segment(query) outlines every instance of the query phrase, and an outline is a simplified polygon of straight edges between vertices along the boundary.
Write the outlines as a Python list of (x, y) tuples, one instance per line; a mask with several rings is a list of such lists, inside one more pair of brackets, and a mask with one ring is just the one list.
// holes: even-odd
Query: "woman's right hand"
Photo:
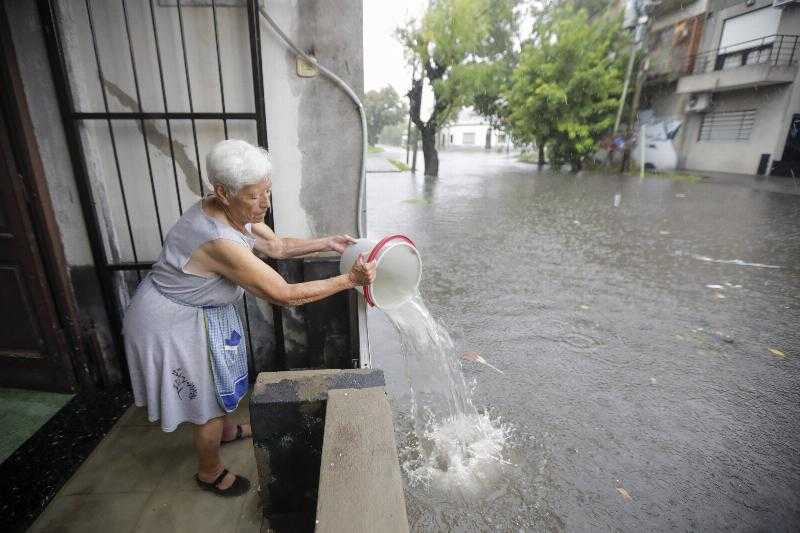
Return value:
[(372, 262), (365, 262), (364, 255), (363, 253), (358, 255), (356, 261), (348, 274), (350, 280), (354, 286), (364, 286), (372, 284), (375, 280), (377, 264), (377, 260), (373, 260)]

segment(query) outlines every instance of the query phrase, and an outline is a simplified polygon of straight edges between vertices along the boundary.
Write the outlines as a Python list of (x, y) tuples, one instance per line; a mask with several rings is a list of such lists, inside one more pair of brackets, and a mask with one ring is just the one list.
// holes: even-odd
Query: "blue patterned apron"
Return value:
[(234, 304), (212, 307), (203, 307), (208, 342), (209, 356), (218, 402), (225, 412), (234, 411), (242, 398), (247, 393), (249, 385), (248, 374), (247, 354), (241, 321)]

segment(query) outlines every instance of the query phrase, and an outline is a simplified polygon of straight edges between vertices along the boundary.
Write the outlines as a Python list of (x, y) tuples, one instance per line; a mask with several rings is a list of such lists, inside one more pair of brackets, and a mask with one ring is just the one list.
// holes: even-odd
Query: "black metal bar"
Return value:
[[(128, 207), (121, 172), (113, 127), (111, 121), (107, 121), (112, 148), (122, 200), (131, 246), (134, 261), (138, 261), (138, 257), (134, 240)], [(95, 58), (97, 63), (98, 75), (105, 112), (109, 112), (107, 93), (105, 86), (100, 57), (99, 55), (91, 8), (90, 4), (90, 0), (85, 0), (85, 2)]]
[(798, 36), (795, 36), (794, 41), (789, 59), (788, 64), (791, 65), (793, 61), (795, 52), (797, 48), (798, 40)]
[[(258, 144), (266, 149), (269, 149), (265, 110), (260, 31), (260, 16), (258, 8), (259, 0), (247, 0), (247, 10), (253, 81), (254, 99), (256, 117), (257, 138)], [(282, 322), (282, 307), (273, 304), (273, 329), (275, 337), (276, 354), (280, 367), (286, 367), (286, 356), (285, 343)], [(265, 222), (274, 231), (274, 220), (273, 209), (269, 209)], [(276, 260), (269, 260), (269, 264), (273, 269), (278, 270)]]
[[(218, 24), (216, 6), (216, 0), (212, 0), (212, 11), (214, 30), (216, 49), (220, 90), (222, 111), (224, 115), (226, 111), (223, 78), (220, 49), (218, 30)], [(228, 140), (228, 132), (227, 121), (223, 119), (224, 137)]]
[[(149, 0), (149, 4), (155, 44), (156, 50), (156, 55), (159, 72), (164, 110), (165, 114), (168, 113), (168, 105), (160, 48), (157, 25), (154, 9), (153, 0)], [(172, 161), (175, 189), (179, 210), (179, 214), (182, 215), (183, 211), (179, 184), (177, 172), (177, 165), (175, 159), (173, 141), (171, 130), (170, 119), (165, 120), (170, 148), (170, 156)]]
[(198, 175), (199, 189), (201, 199), (203, 196), (203, 187), (201, 163), (197, 138), (196, 122), (195, 122), (193, 102), (188, 61), (186, 50), (184, 28), (182, 14), (181, 0), (176, 0), (179, 22), (182, 51), (184, 62), (190, 113), (192, 116), (190, 117), (192, 128), (195, 151)]
[[(155, 211), (156, 219), (160, 242), (163, 246), (164, 238), (156, 190), (149, 147), (144, 119), (140, 119), (142, 135), (145, 151), (147, 165)], [(125, 29), (128, 43), (137, 101), (139, 112), (142, 112), (142, 103), (134, 50), (130, 28), (126, 0), (121, 0)]]
[[(258, 0), (248, 0), (247, 4), (248, 8), (248, 19), (250, 43), (253, 80), (254, 98), (257, 127), (257, 134), (258, 144), (266, 149), (269, 149), (266, 124), (263, 82), (262, 59), (260, 39), (260, 30), (258, 6)], [(273, 227), (271, 223), (269, 227)]]
[(147, 270), (153, 267), (154, 262), (122, 262), (118, 263), (110, 264), (105, 267), (110, 271), (132, 271)]
[(100, 283), (104, 307), (110, 323), (114, 351), (119, 355), (118, 362), (125, 380), (127, 380), (127, 362), (123, 352), (121, 316), (114, 304), (117, 300), (111, 273), (107, 268), (108, 263), (99, 218), (94, 208), (93, 195), (77, 122), (71, 119), (74, 103), (71, 87), (68, 81), (65, 59), (55, 6), (55, 0), (38, 0), (38, 10), (42, 25), (48, 58), (64, 127), (71, 165), (75, 178), (82, 214), (85, 221), (92, 256)]
[(257, 113), (228, 113), (206, 112), (187, 113), (179, 112), (111, 112), (106, 113), (98, 112), (74, 112), (70, 115), (72, 119), (89, 120), (105, 120), (109, 119), (114, 120), (156, 120), (160, 119), (167, 120), (256, 120), (258, 119)]

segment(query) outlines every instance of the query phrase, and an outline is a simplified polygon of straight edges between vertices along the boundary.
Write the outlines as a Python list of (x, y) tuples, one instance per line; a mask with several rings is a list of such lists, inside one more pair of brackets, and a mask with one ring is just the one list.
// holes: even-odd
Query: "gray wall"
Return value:
[[(796, 78), (793, 83), (729, 91), (715, 92), (713, 96), (713, 111), (737, 111), (749, 109), (757, 109), (755, 125), (749, 142), (719, 142), (697, 141), (703, 114), (694, 113), (685, 115), (684, 126), (675, 142), (678, 149), (680, 168), (738, 173), (756, 173), (761, 154), (770, 154), (771, 163), (778, 160), (782, 155), (791, 115), (800, 111), (800, 81)], [(741, 0), (710, 0), (707, 4), (709, 15), (705, 23), (699, 51), (713, 50), (718, 47), (724, 22), (728, 18), (772, 5), (772, 0), (757, 0), (751, 7)], [(660, 92), (653, 100), (653, 108), (659, 116), (681, 115), (686, 96)], [(800, 8), (787, 8), (782, 11), (778, 33), (794, 35), (800, 33)], [(661, 27), (674, 21), (656, 21), (656, 26)], [(702, 3), (698, 2), (691, 7), (693, 14)], [(657, 90), (651, 86), (650, 91)]]
[[(296, 63), (261, 18), (261, 31), (268, 139), (274, 165), (274, 214), (278, 235), (304, 237), (356, 231), (356, 211), (361, 143), (360, 122), (353, 103), (337, 88), (320, 76), (303, 79), (296, 74)], [(196, 121), (199, 158), (195, 151), (190, 121), (171, 122), (177, 164), (174, 175), (166, 123), (146, 120), (147, 146), (142, 140), (142, 126), (137, 121), (115, 121), (113, 127), (121, 171), (116, 170), (108, 126), (104, 121), (85, 121), (80, 129), (107, 257), (112, 261), (134, 261), (125, 213), (127, 207), (138, 261), (153, 261), (160, 252), (159, 227), (164, 236), (180, 215), (178, 198), (184, 211), (201, 196), (205, 152), (224, 135), (221, 121)], [(127, 5), (140, 93), (137, 97), (120, 2), (91, 1), (104, 81), (101, 87), (83, 1), (60, 0), (58, 10), (76, 106), (79, 111), (104, 111), (103, 88), (111, 111), (153, 111), (164, 111), (148, 0), (128, 0)], [(28, 100), (53, 202), (61, 224), (61, 236), (79, 299), (85, 298), (80, 311), (102, 326), (104, 355), (112, 361), (107, 326), (60, 115), (35, 2), (4, 1), (8, 9)], [(363, 94), (362, 0), (274, 0), (267, 7), (288, 35), (306, 50), (312, 50), (320, 62), (341, 76), (359, 94)], [(210, 2), (182, 9), (194, 111), (221, 112), (222, 104)], [(247, 21), (243, 7), (218, 5), (217, 10), (226, 112), (253, 112), (254, 103)], [(190, 111), (176, 6), (161, 0), (154, 2), (169, 111)], [(271, 366), (274, 343), (271, 306), (251, 298), (248, 307), (251, 322), (256, 323), (254, 342), (255, 371)], [(229, 136), (257, 142), (254, 121), (230, 121)], [(119, 280), (120, 305), (123, 309), (136, 279)], [(153, 187), (146, 159), (147, 150), (151, 157)], [(156, 200), (161, 223), (156, 222)]]
[(787, 97), (791, 94), (791, 89), (786, 86), (775, 86), (756, 89), (714, 93), (713, 111), (738, 111), (756, 108), (755, 124), (748, 142), (697, 141), (703, 114), (690, 114), (686, 126), (686, 142), (684, 146), (685, 168), (700, 170), (750, 174), (756, 174), (761, 154), (768, 153), (775, 157), (780, 157), (780, 153), (775, 155), (776, 148), (779, 143), (779, 137), (785, 140), (785, 129), (781, 127), (785, 118), (788, 122), (786, 114)]
[[(345, 232), (352, 234), (356, 233), (357, 187), (361, 146), (360, 120), (352, 101), (328, 80), (319, 75), (313, 78), (297, 77), (295, 56), (284, 49), (262, 19), (262, 43), (264, 63), (266, 102), (270, 148), (274, 158), (275, 172), (274, 185), (276, 230), (279, 234), (303, 237)], [(314, 52), (319, 62), (341, 77), (358, 95), (363, 95), (362, 0), (274, 0), (266, 4), (271, 15), (286, 33), (301, 49)]]

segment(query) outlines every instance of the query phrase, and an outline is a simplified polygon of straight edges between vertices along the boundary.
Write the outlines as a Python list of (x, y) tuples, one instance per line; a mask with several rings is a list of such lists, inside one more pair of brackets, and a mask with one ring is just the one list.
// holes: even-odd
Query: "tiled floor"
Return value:
[(4, 428), (0, 436), (0, 463), (6, 459), (72, 398), (72, 394), (61, 394), (5, 388), (1, 388), (0, 393), (0, 427)]
[[(172, 433), (163, 433), (157, 424), (148, 422), (144, 409), (132, 407), (61, 490), (31, 528), (29, 532), (60, 532), (112, 531), (116, 533), (135, 532), (230, 532), (234, 533), (259, 532), (261, 528), (261, 514), (258, 489), (258, 478), (250, 438), (223, 446), (223, 461), (232, 472), (246, 476), (252, 483), (250, 491), (241, 497), (223, 498), (198, 489), (193, 478), (197, 466), (192, 444), (192, 425), (184, 424)], [(247, 402), (243, 400), (242, 405), (233, 416), (239, 422), (249, 422)]]

